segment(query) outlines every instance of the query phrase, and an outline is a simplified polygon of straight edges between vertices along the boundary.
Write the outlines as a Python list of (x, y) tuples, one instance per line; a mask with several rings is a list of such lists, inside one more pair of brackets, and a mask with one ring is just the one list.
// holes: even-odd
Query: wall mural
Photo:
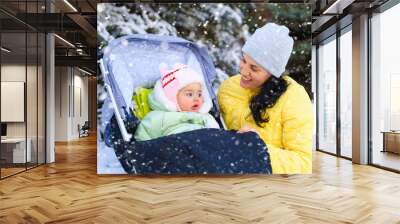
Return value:
[(99, 174), (242, 174), (311, 173), (312, 155), (313, 112), (310, 98), (311, 92), (311, 6), (307, 4), (255, 4), (190, 3), (184, 4), (104, 3), (98, 5), (98, 43), (100, 75), (98, 79), (98, 164), (97, 169)]

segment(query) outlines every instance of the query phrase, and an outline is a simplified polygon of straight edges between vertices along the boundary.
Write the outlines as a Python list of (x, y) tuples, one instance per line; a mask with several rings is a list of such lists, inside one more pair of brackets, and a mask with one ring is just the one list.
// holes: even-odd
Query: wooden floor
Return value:
[(5, 177), (21, 172), (26, 170), (25, 166), (24, 168), (1, 168), (1, 176), (2, 178)]
[(122, 175), (116, 176), (100, 176), (96, 174), (96, 141), (93, 137), (68, 144), (58, 144), (56, 150), (56, 163), (40, 167), (0, 181), (0, 223), (173, 223), (322, 223), (400, 223), (400, 175), (368, 166), (352, 165), (350, 161), (340, 159), (321, 153), (314, 153), (314, 175), (273, 176), (188, 177), (135, 177)]
[(7, 168), (2, 167), (0, 171), (1, 173), (1, 178), (3, 178), (19, 173), (27, 170), (28, 169), (32, 169), (36, 167), (38, 165), (36, 164), (29, 164), (28, 162), (27, 167), (25, 167), (25, 164), (19, 164), (18, 167), (5, 167)]

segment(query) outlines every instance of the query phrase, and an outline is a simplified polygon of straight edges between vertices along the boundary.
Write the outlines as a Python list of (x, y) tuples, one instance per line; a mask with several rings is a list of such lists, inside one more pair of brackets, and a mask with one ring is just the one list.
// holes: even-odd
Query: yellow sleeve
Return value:
[(275, 147), (277, 146), (267, 144), (271, 159), (271, 162), (273, 173), (282, 174), (307, 174), (312, 173), (312, 141), (313, 119), (313, 111), (311, 102), (306, 92), (302, 86), (294, 88), (285, 100), (282, 111), (282, 123), (283, 127), (282, 132), (282, 142), (283, 148)]
[(248, 106), (248, 97), (246, 91), (240, 87), (240, 76), (234, 76), (225, 80), (221, 85), (218, 91), (217, 98), (218, 96), (218, 102), (220, 107), (220, 111), (228, 130), (239, 130), (241, 126), (242, 118), (244, 116), (246, 116), (246, 106)]

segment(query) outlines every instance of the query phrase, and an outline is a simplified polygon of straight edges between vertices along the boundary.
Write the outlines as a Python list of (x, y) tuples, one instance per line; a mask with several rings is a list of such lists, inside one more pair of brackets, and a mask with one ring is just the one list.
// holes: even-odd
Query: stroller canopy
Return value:
[(131, 107), (131, 99), (134, 89), (138, 87), (151, 87), (160, 77), (159, 66), (162, 62), (171, 65), (178, 63), (186, 64), (203, 76), (214, 105), (218, 111), (215, 94), (213, 93), (211, 84), (216, 75), (215, 68), (207, 52), (193, 43), (178, 37), (166, 36), (160, 36), (152, 34), (136, 34), (122, 37), (111, 41), (108, 46), (104, 49), (102, 61), (105, 71), (108, 75), (104, 81), (112, 87), (117, 105), (121, 110), (121, 107)]

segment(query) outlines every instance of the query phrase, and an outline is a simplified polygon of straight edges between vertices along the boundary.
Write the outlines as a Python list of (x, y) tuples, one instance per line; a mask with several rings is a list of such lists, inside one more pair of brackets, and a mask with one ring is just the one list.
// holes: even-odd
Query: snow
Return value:
[(102, 174), (124, 174), (126, 173), (122, 167), (114, 152), (114, 149), (112, 148), (107, 147), (103, 141), (101, 141), (101, 137), (99, 136), (98, 135), (97, 156), (97, 173)]
[[(236, 7), (226, 4), (192, 4), (192, 7), (200, 7), (203, 11), (197, 11), (195, 15), (188, 16), (184, 13), (169, 12), (162, 4), (157, 7), (150, 4), (140, 4), (141, 10), (136, 11), (140, 13), (131, 13), (131, 5), (123, 5), (102, 3), (97, 5), (99, 9), (98, 18), (98, 34), (103, 43), (102, 45), (106, 46), (108, 42), (117, 37), (125, 35), (140, 33), (154, 33), (162, 35), (183, 36), (174, 28), (177, 26), (190, 31), (185, 38), (192, 41), (201, 46), (205, 47), (214, 61), (219, 74), (217, 80), (213, 83), (218, 87), (222, 81), (234, 72), (235, 73), (239, 65), (241, 48), (241, 44), (238, 39), (246, 39), (249, 35), (247, 26), (243, 26), (243, 13)], [(218, 39), (215, 43), (210, 43), (206, 36), (211, 33), (207, 30), (202, 30), (203, 36), (199, 36), (198, 31), (202, 29), (207, 29), (211, 23), (215, 23), (217, 20), (216, 30), (212, 31), (219, 35), (211, 34)], [(165, 19), (161, 18), (160, 14), (167, 16), (174, 15), (177, 19), (172, 22)], [(178, 4), (182, 11), (186, 10), (191, 4)], [(196, 32), (192, 27), (198, 27)]]

